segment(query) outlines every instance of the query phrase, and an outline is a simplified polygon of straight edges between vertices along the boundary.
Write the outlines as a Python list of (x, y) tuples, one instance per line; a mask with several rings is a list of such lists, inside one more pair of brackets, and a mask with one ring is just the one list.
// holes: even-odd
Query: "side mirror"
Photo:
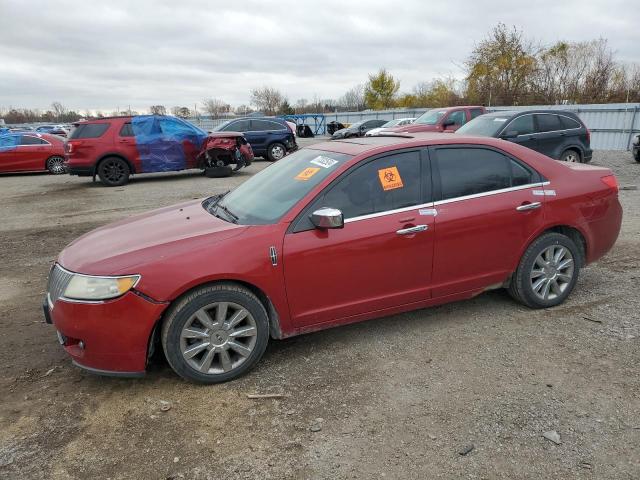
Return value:
[(507, 139), (513, 138), (517, 137), (519, 133), (518, 132), (517, 130), (508, 130), (510, 131), (503, 132), (500, 136), (500, 138)]
[(311, 216), (311, 221), (316, 228), (321, 229), (336, 229), (344, 227), (344, 217), (342, 212), (337, 209), (327, 207), (323, 207), (313, 212)]

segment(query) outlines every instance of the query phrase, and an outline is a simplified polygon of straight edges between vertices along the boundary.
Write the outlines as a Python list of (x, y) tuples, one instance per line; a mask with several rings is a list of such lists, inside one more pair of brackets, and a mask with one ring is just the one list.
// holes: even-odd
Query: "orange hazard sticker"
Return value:
[(310, 167), (305, 169), (296, 176), (295, 179), (298, 180), (304, 181), (308, 180), (320, 170), (320, 168)]
[(403, 188), (403, 183), (397, 167), (393, 166), (388, 168), (378, 170), (379, 177), (380, 181), (382, 187), (385, 191), (399, 188)]

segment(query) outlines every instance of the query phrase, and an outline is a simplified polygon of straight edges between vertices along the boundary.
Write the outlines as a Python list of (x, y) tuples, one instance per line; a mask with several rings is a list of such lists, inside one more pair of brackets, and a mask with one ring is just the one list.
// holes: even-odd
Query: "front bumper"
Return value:
[(149, 342), (154, 327), (167, 305), (163, 303), (156, 303), (131, 291), (116, 299), (92, 303), (77, 302), (60, 299), (51, 307), (46, 300), (44, 306), (45, 320), (55, 326), (64, 349), (71, 356), (73, 363), (95, 373), (124, 376), (137, 376), (145, 372)]

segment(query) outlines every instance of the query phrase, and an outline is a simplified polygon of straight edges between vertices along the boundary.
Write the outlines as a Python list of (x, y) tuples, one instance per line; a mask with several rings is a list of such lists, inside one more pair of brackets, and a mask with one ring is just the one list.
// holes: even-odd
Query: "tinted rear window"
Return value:
[(23, 145), (37, 145), (46, 144), (47, 142), (37, 137), (27, 135), (23, 135), (21, 138), (20, 144)]
[(96, 123), (94, 124), (81, 124), (76, 127), (71, 134), (69, 138), (74, 139), (99, 138), (106, 132), (110, 125), (109, 123)]
[(134, 135), (133, 129), (131, 123), (126, 123), (124, 124), (123, 124), (120, 130), (119, 135), (121, 137), (133, 137)]
[(545, 132), (558, 131), (563, 129), (563, 128), (557, 115), (551, 114), (538, 114), (536, 115), (538, 127), (537, 130), (539, 132)]
[(581, 124), (578, 121), (568, 117), (559, 114), (559, 118), (564, 129), (570, 129), (581, 128)]

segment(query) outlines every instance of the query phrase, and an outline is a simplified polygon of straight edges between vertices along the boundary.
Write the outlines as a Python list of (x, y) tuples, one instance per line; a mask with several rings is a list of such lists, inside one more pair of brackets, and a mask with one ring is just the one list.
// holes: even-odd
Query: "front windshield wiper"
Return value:
[(216, 205), (216, 213), (218, 210), (222, 210), (227, 216), (231, 221), (233, 223), (237, 224), (239, 219), (239, 217), (229, 210), (226, 206), (222, 205), (218, 202)]

